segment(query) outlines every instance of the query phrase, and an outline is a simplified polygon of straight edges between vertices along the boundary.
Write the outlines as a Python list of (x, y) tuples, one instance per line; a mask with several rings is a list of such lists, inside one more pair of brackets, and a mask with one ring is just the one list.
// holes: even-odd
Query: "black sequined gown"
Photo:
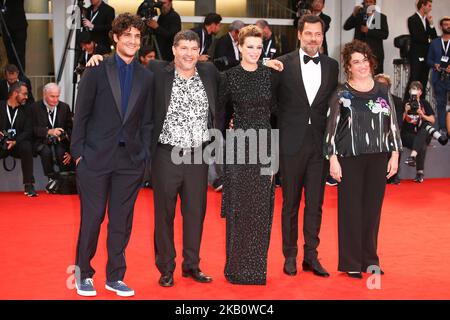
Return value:
[[(226, 256), (225, 277), (230, 283), (261, 285), (266, 284), (267, 264), (267, 258), (273, 214), (274, 194), (274, 185), (271, 175), (262, 175), (260, 170), (270, 165), (262, 164), (259, 155), (256, 162), (250, 163), (252, 153), (270, 155), (271, 146), (270, 139), (270, 116), (274, 106), (271, 91), (271, 73), (269, 69), (259, 64), (257, 71), (252, 72), (246, 71), (240, 65), (223, 73), (220, 89), (221, 105), (230, 100), (234, 108), (233, 123), (234, 134), (240, 129), (248, 133), (254, 132), (266, 135), (268, 142), (266, 146), (260, 145), (249, 154), (249, 144), (246, 140), (245, 153), (245, 164), (231, 164), (226, 162), (223, 188), (222, 209), (222, 216), (226, 216)], [(233, 130), (228, 130), (226, 143), (228, 149), (233, 141), (228, 134)], [(234, 147), (235, 155), (238, 148), (235, 141)], [(225, 155), (230, 156), (227, 150)], [(238, 156), (234, 156), (235, 162)]]

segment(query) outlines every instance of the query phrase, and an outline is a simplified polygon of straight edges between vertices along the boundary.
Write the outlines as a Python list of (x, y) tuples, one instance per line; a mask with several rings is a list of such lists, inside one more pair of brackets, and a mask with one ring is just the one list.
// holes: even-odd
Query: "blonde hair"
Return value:
[(243, 45), (246, 38), (251, 37), (263, 38), (263, 30), (255, 25), (249, 25), (240, 29), (238, 37), (238, 41), (239, 45)]

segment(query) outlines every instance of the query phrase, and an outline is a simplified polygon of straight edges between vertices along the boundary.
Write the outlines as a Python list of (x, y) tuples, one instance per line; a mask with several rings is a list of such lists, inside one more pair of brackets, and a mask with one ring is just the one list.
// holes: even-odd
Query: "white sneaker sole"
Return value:
[(76, 284), (77, 293), (78, 295), (86, 297), (93, 297), (97, 295), (97, 292), (95, 291), (86, 291), (80, 290), (77, 286)]
[(110, 291), (115, 292), (118, 296), (125, 297), (130, 297), (135, 295), (134, 289), (133, 291), (120, 291), (113, 288), (107, 285), (105, 285), (105, 289), (106, 289)]

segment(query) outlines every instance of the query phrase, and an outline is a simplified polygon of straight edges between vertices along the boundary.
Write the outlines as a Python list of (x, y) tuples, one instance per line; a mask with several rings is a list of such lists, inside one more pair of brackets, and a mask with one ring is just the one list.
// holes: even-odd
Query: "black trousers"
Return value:
[(406, 131), (401, 131), (401, 139), (404, 146), (408, 148), (417, 152), (416, 161), (416, 170), (424, 170), (424, 166), (425, 162), (427, 147), (431, 140), (427, 132), (421, 126), (417, 133)]
[(105, 216), (106, 206), (108, 206), (108, 216), (109, 220), (107, 242), (108, 260), (106, 268), (106, 276), (108, 281), (117, 281), (123, 279), (126, 271), (125, 251), (131, 234), (134, 207), (137, 196), (143, 181), (144, 167), (144, 162), (138, 165), (134, 164), (124, 147), (118, 147), (110, 168), (106, 168), (102, 171), (93, 170), (88, 167), (82, 158), (76, 169), (78, 191), (80, 196), (81, 220), (77, 247), (76, 264), (80, 269), (81, 279), (90, 278), (94, 275), (95, 271), (90, 262), (95, 254), (101, 225)]
[(342, 169), (342, 180), (338, 186), (338, 227), (339, 249), (339, 261), (338, 270), (343, 272), (354, 271), (366, 272), (368, 267), (372, 265), (379, 266), (379, 259), (377, 253), (377, 243), (381, 212), (386, 183), (388, 154), (384, 153), (367, 154), (351, 157), (338, 158)]
[[(9, 27), (9, 31), (11, 35), (12, 41), (16, 49), (18, 57), (21, 63), (24, 70), (26, 70), (26, 62), (25, 55), (26, 51), (27, 29), (11, 30)], [(5, 47), (9, 63), (18, 66), (17, 60), (12, 47), (11, 43), (7, 37), (5, 32), (3, 32), (3, 40)]]
[[(208, 168), (207, 164), (173, 164), (171, 157), (171, 151), (162, 147), (158, 146), (152, 161), (152, 182), (154, 193), (155, 223), (154, 241), (155, 245), (156, 265), (161, 274), (175, 271), (175, 259), (176, 253), (174, 243), (174, 222), (177, 197), (180, 196), (181, 204), (181, 211), (183, 218), (183, 270), (199, 268), (200, 259), (199, 254), (206, 208), (207, 196), (207, 180)], [(202, 152), (201, 148), (196, 152)]]
[(282, 225), (283, 253), (286, 258), (296, 257), (298, 250), (297, 244), (298, 236), (298, 213), (303, 189), (305, 193), (305, 206), (303, 220), (304, 252), (304, 260), (309, 261), (316, 260), (318, 255), (317, 248), (320, 242), (319, 235), (321, 226), (322, 216), (322, 206), (324, 198), (325, 179), (328, 171), (328, 162), (323, 157), (320, 147), (314, 145), (312, 136), (311, 127), (308, 131), (303, 148), (296, 154), (291, 156), (280, 154), (281, 183), (283, 194), (282, 217)]
[(413, 58), (415, 59), (410, 59), (410, 77), (405, 90), (405, 94), (404, 98), (405, 100), (409, 99), (409, 88), (410, 84), (414, 81), (420, 81), (423, 86), (423, 90), (424, 96), (426, 93), (426, 88), (428, 83), (429, 73), (430, 68), (429, 67), (426, 62), (427, 61), (419, 61), (418, 58)]
[(69, 151), (69, 146), (61, 143), (56, 145), (44, 145), (42, 149), (40, 150), (39, 154), (44, 172), (45, 175), (50, 178), (55, 178), (55, 173), (54, 168), (55, 162), (54, 160), (53, 149), (55, 153), (56, 163), (58, 167), (61, 172), (68, 171), (74, 171), (74, 165), (73, 161), (72, 161), (66, 165), (63, 163), (64, 159), (64, 154)]
[(12, 149), (7, 151), (3, 150), (0, 150), (0, 159), (10, 156), (21, 160), (21, 166), (23, 177), (23, 183), (26, 184), (33, 183), (35, 182), (33, 174), (33, 159), (32, 146), (31, 142), (27, 141), (21, 141), (15, 145)]

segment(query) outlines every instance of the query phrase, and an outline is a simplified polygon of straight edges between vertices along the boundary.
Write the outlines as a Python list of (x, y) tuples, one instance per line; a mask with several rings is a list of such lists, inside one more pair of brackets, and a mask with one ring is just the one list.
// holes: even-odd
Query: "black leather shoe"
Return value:
[(358, 279), (362, 279), (363, 277), (361, 272), (346, 272), (349, 277)]
[(159, 285), (161, 285), (163, 287), (171, 287), (174, 285), (173, 274), (174, 273), (169, 272), (168, 273), (162, 274), (159, 280)]
[(291, 276), (295, 276), (297, 273), (296, 258), (286, 258), (283, 269), (283, 271), (286, 275)]
[(212, 281), (213, 280), (212, 277), (206, 275), (199, 269), (196, 269), (192, 270), (183, 270), (182, 272), (182, 276), (185, 277), (189, 277), (198, 282), (203, 283), (208, 283)]
[(316, 260), (310, 263), (306, 261), (303, 261), (302, 266), (303, 270), (306, 271), (312, 271), (314, 275), (320, 276), (323, 277), (329, 277), (330, 275), (322, 266), (318, 260)]

